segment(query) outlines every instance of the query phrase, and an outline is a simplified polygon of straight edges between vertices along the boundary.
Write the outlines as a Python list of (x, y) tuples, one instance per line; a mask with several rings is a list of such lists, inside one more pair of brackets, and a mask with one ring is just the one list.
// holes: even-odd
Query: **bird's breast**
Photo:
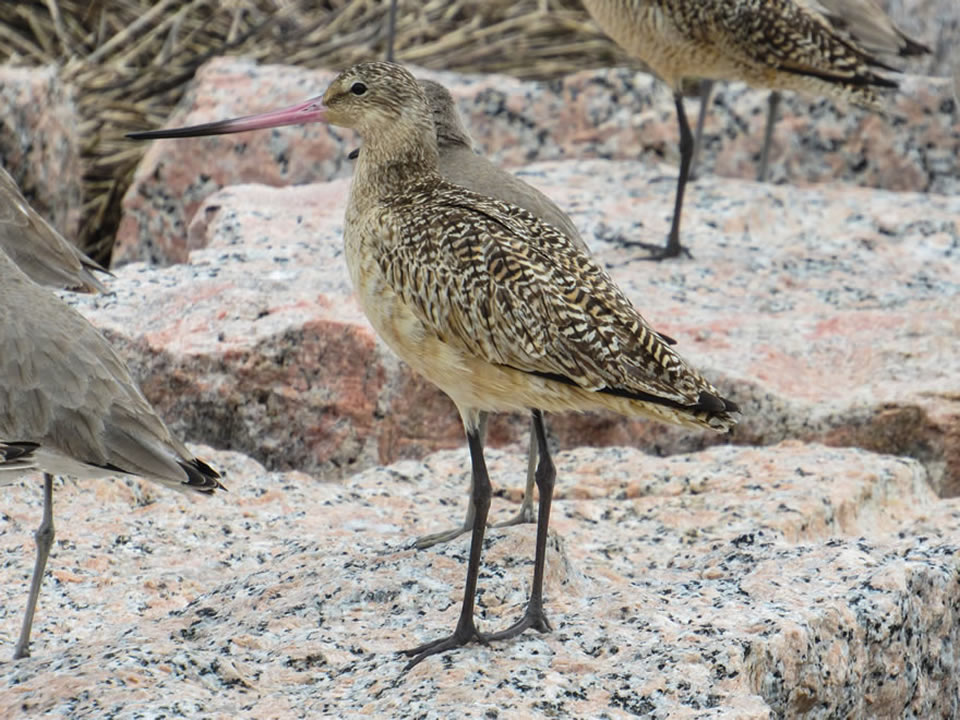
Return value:
[(729, 76), (735, 70), (731, 59), (710, 41), (711, 34), (708, 13), (697, 10), (697, 2), (646, 2), (642, 0), (584, 0), (584, 4), (601, 29), (629, 54), (645, 63), (675, 91), (679, 90), (681, 80), (690, 77), (710, 77), (721, 79)]

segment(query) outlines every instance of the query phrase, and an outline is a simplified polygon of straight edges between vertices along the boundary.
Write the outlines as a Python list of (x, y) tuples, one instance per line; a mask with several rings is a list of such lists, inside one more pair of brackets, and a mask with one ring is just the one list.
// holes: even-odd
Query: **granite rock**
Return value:
[(0, 163), (13, 176), (31, 205), (67, 238), (72, 238), (79, 228), (82, 196), (82, 167), (80, 159), (79, 120), (70, 87), (61, 82), (55, 67), (22, 68), (0, 65), (0, 145)]
[[(938, 491), (948, 496), (960, 492), (960, 358), (957, 354), (960, 232), (960, 198), (873, 190), (842, 185), (796, 188), (706, 177), (690, 188), (684, 233), (696, 258), (659, 265), (642, 262), (631, 241), (661, 242), (668, 230), (674, 185), (667, 169), (626, 162), (580, 160), (529, 165), (521, 173), (570, 211), (594, 253), (653, 325), (679, 341), (678, 350), (745, 408), (744, 419), (730, 437), (602, 414), (552, 416), (548, 422), (559, 445), (631, 445), (661, 453), (686, 452), (714, 443), (770, 444), (793, 437), (915, 457), (925, 463)], [(207, 198), (188, 229), (194, 249), (189, 265), (154, 272), (137, 263), (120, 269), (113, 297), (72, 300), (110, 334), (139, 375), (149, 398), (180, 433), (218, 447), (242, 450), (273, 468), (336, 473), (461, 445), (462, 431), (453, 405), (426, 380), (413, 377), (375, 337), (352, 298), (342, 252), (342, 213), (349, 180), (282, 189), (238, 185)], [(527, 419), (501, 415), (490, 430), (493, 445), (525, 442)]]
[[(410, 549), (411, 535), (447, 525), (460, 511), (468, 481), (468, 457), (464, 448), (366, 471), (339, 483), (323, 483), (303, 473), (271, 473), (241, 454), (197, 450), (225, 472), (230, 492), (193, 502), (139, 481), (66, 482), (57, 488), (58, 536), (38, 614), (32, 658), (0, 664), (0, 716), (11, 720), (42, 715), (81, 718), (237, 717), (554, 718), (591, 717), (720, 718), (952, 717), (958, 708), (960, 511), (956, 500), (937, 500), (920, 463), (862, 451), (788, 442), (769, 448), (720, 447), (693, 454), (654, 459), (632, 448), (582, 449), (557, 454), (558, 483), (548, 550), (545, 603), (555, 631), (431, 657), (405, 675), (398, 651), (449, 632), (457, 616), (466, 560), (467, 538), (423, 552)], [(521, 612), (529, 588), (535, 527), (527, 525), (489, 531), (479, 585), (477, 620), (483, 630), (501, 627)], [(33, 549), (30, 534), (41, 512), (38, 483), (7, 489), (0, 541), (0, 651), (9, 652), (19, 625)], [(487, 461), (496, 488), (521, 483), (526, 463), (521, 455), (492, 450)], [(494, 497), (493, 518), (511, 513), (503, 499)]]
[[(417, 70), (417, 74), (449, 85), (479, 149), (504, 166), (519, 166), (539, 161), (591, 158), (637, 160), (646, 168), (678, 160), (678, 134), (672, 98), (665, 87), (648, 75), (624, 68), (584, 72), (550, 83), (527, 82), (501, 76), (475, 76)], [(825, 100), (787, 95), (775, 134), (770, 167), (771, 181), (803, 184), (837, 181), (891, 190), (960, 193), (960, 115), (949, 78), (902, 77), (902, 93), (892, 96), (888, 119), (861, 110), (836, 106)], [(324, 181), (348, 176), (352, 170), (346, 155), (359, 144), (351, 131), (315, 125), (211, 138), (155, 142), (148, 148), (124, 201), (124, 214), (117, 236), (114, 265), (139, 259), (164, 264), (183, 261), (194, 244), (188, 241), (188, 226), (205, 197), (226, 185), (255, 182), (275, 186)], [(259, 66), (248, 61), (222, 58), (206, 64), (170, 121), (171, 126), (199, 123), (276, 108), (323, 93), (335, 74), (281, 66)], [(766, 113), (766, 94), (735, 84), (719, 87), (706, 127), (701, 169), (703, 174), (745, 178), (755, 177)], [(697, 113), (697, 100), (690, 100), (687, 114)]]
[(951, 64), (957, 56), (957, 49), (960, 45), (960, 5), (952, 0), (883, 0), (880, 4), (884, 6), (893, 21), (908, 34), (927, 45), (932, 50), (931, 54), (912, 61), (908, 64), (915, 72), (938, 76), (949, 76), (951, 72)]

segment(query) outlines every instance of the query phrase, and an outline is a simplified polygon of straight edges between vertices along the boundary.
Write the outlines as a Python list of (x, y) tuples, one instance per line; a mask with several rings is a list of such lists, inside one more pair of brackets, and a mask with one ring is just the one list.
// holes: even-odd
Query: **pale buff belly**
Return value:
[(690, 29), (683, 29), (661, 8), (644, 4), (631, 3), (624, 0), (583, 0), (591, 14), (603, 30), (608, 35), (630, 55), (643, 61), (674, 90), (679, 90), (681, 81), (686, 78), (735, 79), (764, 84), (768, 78), (756, 76), (757, 71), (739, 59), (733, 48), (719, 48), (706, 39), (711, 33), (704, 33), (704, 39), (691, 38)]

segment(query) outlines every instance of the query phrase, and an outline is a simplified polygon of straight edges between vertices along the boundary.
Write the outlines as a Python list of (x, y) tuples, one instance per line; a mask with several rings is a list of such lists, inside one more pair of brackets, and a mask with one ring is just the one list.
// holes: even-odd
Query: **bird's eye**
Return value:
[(350, 91), (357, 96), (363, 95), (367, 90), (367, 86), (361, 82), (356, 82), (351, 86)]

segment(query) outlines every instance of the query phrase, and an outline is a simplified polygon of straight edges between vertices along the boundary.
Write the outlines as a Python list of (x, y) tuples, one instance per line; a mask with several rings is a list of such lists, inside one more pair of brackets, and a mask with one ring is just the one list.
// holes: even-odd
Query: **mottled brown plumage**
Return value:
[[(849, 43), (886, 62), (896, 58), (904, 58), (931, 53), (929, 47), (910, 37), (895, 25), (876, 0), (796, 0), (814, 14), (818, 14), (827, 21), (834, 30)], [(767, 173), (773, 129), (780, 100), (780, 90), (774, 90), (769, 97), (768, 113), (757, 176), (759, 181), (764, 181)], [(701, 146), (705, 115), (712, 91), (713, 81), (704, 81), (701, 87), (701, 106), (697, 124), (694, 158), (691, 162), (691, 174), (697, 166), (697, 152)]]
[(604, 31), (633, 56), (643, 61), (673, 89), (681, 137), (681, 162), (672, 224), (667, 246), (657, 254), (657, 258), (678, 256), (683, 250), (679, 236), (680, 215), (694, 144), (682, 103), (682, 80), (697, 77), (709, 80), (738, 80), (759, 87), (828, 96), (877, 110), (883, 107), (878, 91), (897, 87), (895, 82), (875, 72), (877, 68), (892, 69), (852, 41), (849, 36), (837, 31), (824, 17), (810, 8), (807, 0), (584, 0), (584, 6)]
[[(593, 408), (625, 409), (624, 401), (636, 403), (631, 414), (650, 414), (684, 424), (725, 429), (728, 421), (701, 395), (714, 396), (717, 392), (652, 330), (602, 268), (558, 230), (519, 208), (464, 190), (435, 175), (404, 184), (400, 193), (382, 196), (382, 205), (369, 209), (353, 202), (354, 226), (347, 229), (348, 261), (374, 278), (356, 277), (358, 287), (385, 282), (401, 306), (415, 317), (420, 332), (429, 334), (460, 355), (491, 364), (506, 376), (503, 388), (446, 387), (445, 391), (465, 406), (487, 411), (520, 410), (530, 407), (559, 411), (581, 409), (585, 397)], [(514, 388), (507, 378), (521, 372), (532, 377), (533, 388)], [(375, 253), (366, 245), (368, 236), (379, 240)], [(368, 309), (373, 316), (380, 312), (371, 296)], [(571, 387), (586, 391), (571, 398)]]
[[(444, 179), (474, 192), (500, 200), (525, 209), (563, 232), (572, 243), (585, 252), (587, 248), (572, 220), (547, 196), (518, 177), (498, 167), (476, 152), (472, 138), (465, 126), (450, 92), (439, 83), (420, 79), (419, 83), (425, 94), (432, 115), (438, 147), (439, 171)], [(494, 527), (503, 527), (536, 520), (533, 505), (533, 491), (538, 453), (535, 431), (532, 427), (529, 445), (528, 469), (524, 495), (518, 514)], [(475, 515), (475, 505), (470, 500), (464, 521), (461, 525), (448, 530), (419, 537), (415, 544), (420, 550), (454, 539), (472, 528)], [(481, 437), (485, 436), (486, 412), (481, 416)]]
[[(606, 409), (696, 427), (726, 430), (738, 421), (738, 407), (722, 396), (648, 325), (601, 266), (562, 232), (523, 209), (452, 184), (440, 175), (436, 130), (424, 91), (406, 70), (390, 63), (363, 63), (340, 74), (323, 96), (286, 110), (188, 128), (138, 134), (143, 138), (209, 135), (320, 120), (356, 129), (363, 139), (346, 213), (344, 253), (358, 299), (375, 330), (402, 359), (449, 394), (461, 413), (471, 454), (475, 514), (466, 582), (459, 621), (452, 636), (410, 650), (410, 668), (428, 656), (477, 640), (504, 640), (530, 628), (549, 631), (542, 600), (547, 534), (555, 471), (548, 449), (541, 411)], [(481, 412), (532, 410), (540, 459), (535, 476), (540, 494), (534, 574), (530, 600), (523, 618), (504, 631), (481, 637), (473, 620), (474, 599), (491, 492), (479, 430)]]
[(4, 251), (34, 282), (44, 285), (82, 292), (105, 292), (105, 288), (93, 272), (109, 274), (107, 270), (85, 255), (69, 242), (27, 203), (16, 183), (6, 170), (0, 167), (0, 251)]
[(873, 107), (880, 105), (875, 87), (895, 87), (895, 83), (877, 74), (874, 69), (885, 65), (839, 32), (802, 0), (584, 0), (584, 5), (606, 33), (631, 54), (641, 59), (676, 92), (684, 78), (699, 77), (710, 79), (738, 80), (763, 87), (808, 92), (843, 98), (855, 103)]
[(361, 64), (341, 74), (323, 96), (329, 121), (357, 129), (364, 138), (347, 209), (345, 239), (347, 262), (360, 303), (380, 336), (410, 365), (435, 383), (456, 402), (464, 421), (473, 460), (475, 520), (464, 600), (457, 628), (450, 637), (413, 649), (410, 667), (431, 654), (462, 645), (480, 636), (473, 622), (473, 603), (490, 491), (478, 435), (479, 412), (535, 409), (541, 457), (537, 478), (541, 499), (533, 590), (525, 617), (491, 639), (509, 638), (528, 628), (550, 629), (542, 610), (542, 588), (547, 526), (554, 476), (539, 412), (603, 408), (694, 426), (724, 430), (737, 421), (736, 409), (649, 327), (605, 271), (559, 230), (522, 209), (448, 183), (438, 172), (439, 158), (430, 110), (420, 88), (406, 70), (387, 63)]

